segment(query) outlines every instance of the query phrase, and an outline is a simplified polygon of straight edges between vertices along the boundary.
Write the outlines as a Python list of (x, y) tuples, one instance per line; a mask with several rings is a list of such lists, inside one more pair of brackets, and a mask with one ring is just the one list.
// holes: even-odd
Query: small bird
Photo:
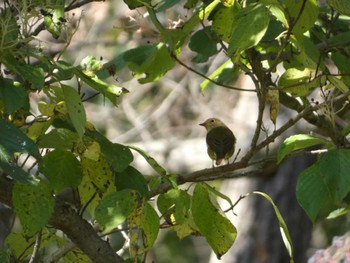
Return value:
[(206, 139), (207, 147), (207, 152), (209, 156), (217, 166), (221, 164), (225, 161), (229, 162), (229, 159), (233, 154), (235, 150), (235, 145), (236, 139), (232, 131), (220, 120), (216, 118), (211, 118), (200, 124), (198, 124), (205, 127), (207, 131)]

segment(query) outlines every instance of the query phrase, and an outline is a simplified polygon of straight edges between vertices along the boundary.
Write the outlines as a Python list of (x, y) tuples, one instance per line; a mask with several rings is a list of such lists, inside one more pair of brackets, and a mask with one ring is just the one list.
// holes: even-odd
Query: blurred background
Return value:
[[(185, 174), (197, 170), (211, 167), (212, 163), (206, 152), (205, 131), (199, 124), (210, 117), (218, 117), (226, 123), (237, 137), (236, 149), (241, 149), (242, 156), (248, 148), (255, 128), (258, 109), (255, 92), (240, 92), (210, 85), (202, 95), (200, 88), (202, 78), (179, 64), (158, 81), (150, 84), (140, 84), (123, 63), (119, 63), (122, 52), (143, 44), (153, 43), (159, 39), (157, 31), (152, 27), (144, 9), (130, 11), (123, 1), (108, 1), (93, 3), (71, 12), (67, 18), (68, 22), (67, 38), (74, 32), (71, 43), (61, 58), (78, 65), (84, 57), (90, 55), (100, 59), (104, 64), (113, 61), (117, 64), (116, 74), (107, 81), (124, 87), (130, 91), (121, 100), (119, 107), (114, 107), (100, 95), (85, 103), (88, 120), (92, 123), (112, 141), (127, 145), (135, 145), (145, 150), (170, 172)], [(328, 246), (334, 236), (344, 233), (348, 224), (345, 218), (320, 222), (313, 226), (297, 203), (295, 197), (295, 186), (298, 173), (313, 163), (311, 158), (295, 157), (282, 164), (279, 168), (272, 164), (267, 166), (264, 173), (252, 178), (243, 178), (216, 182), (212, 182), (234, 201), (241, 195), (256, 190), (265, 192), (271, 196), (280, 209), (292, 236), (296, 254), (295, 262), (305, 262), (318, 249)], [(238, 239), (231, 250), (220, 262), (238, 262), (242, 263), (267, 262), (290, 262), (281, 237), (278, 222), (270, 204), (259, 198), (251, 197), (240, 202), (235, 211), (238, 216), (228, 215), (238, 229)], [(161, 230), (157, 243), (148, 256), (147, 262), (212, 262), (218, 261), (203, 237), (188, 237), (180, 241), (172, 230)], [(195, 54), (188, 50), (184, 50), (180, 57), (181, 61), (208, 76), (226, 57), (216, 56), (207, 63), (194, 65), (191, 61)], [(192, 14), (181, 5), (179, 9), (172, 8), (158, 18), (164, 25), (173, 26)], [(304, 122), (300, 122), (293, 130), (289, 130), (266, 151), (261, 152), (261, 158), (267, 155), (273, 155), (279, 142), (292, 133), (309, 133), (313, 128)], [(65, 36), (57, 41), (48, 36), (42, 35), (45, 41), (40, 44), (45, 51), (52, 53), (58, 53), (65, 45)], [(134, 152), (135, 159), (133, 165), (143, 173), (152, 176), (153, 172), (144, 159)], [(246, 75), (237, 75), (233, 86), (255, 89), (253, 84)], [(277, 128), (294, 114), (282, 108), (277, 123)], [(266, 118), (264, 136), (270, 134), (275, 128), (271, 121)], [(92, 91), (86, 90), (87, 95)]]

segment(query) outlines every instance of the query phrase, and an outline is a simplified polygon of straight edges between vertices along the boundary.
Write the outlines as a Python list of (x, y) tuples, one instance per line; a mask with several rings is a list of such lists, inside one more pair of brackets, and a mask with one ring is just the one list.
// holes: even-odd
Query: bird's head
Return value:
[(226, 127), (226, 125), (220, 120), (216, 118), (210, 118), (208, 119), (204, 122), (198, 125), (204, 126), (208, 132), (209, 131), (213, 129), (213, 128), (220, 127)]

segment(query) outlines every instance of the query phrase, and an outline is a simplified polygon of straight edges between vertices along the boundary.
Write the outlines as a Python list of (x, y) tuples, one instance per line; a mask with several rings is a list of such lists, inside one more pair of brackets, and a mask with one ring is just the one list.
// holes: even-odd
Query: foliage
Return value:
[[(30, 1), (5, 1), (0, 11), (0, 169), (11, 179), (12, 197), (6, 198), (1, 195), (0, 201), (14, 207), (23, 228), (22, 232), (10, 234), (0, 258), (11, 257), (23, 262), (32, 253), (18, 253), (23, 249), (24, 236), (32, 246), (37, 233), (36, 241), (42, 247), (48, 247), (54, 242), (61, 247), (70, 241), (55, 234), (59, 228), (85, 253), (95, 262), (105, 261), (93, 257), (86, 242), (98, 242), (100, 235), (91, 235), (88, 240), (80, 240), (62, 221), (71, 211), (59, 197), (65, 189), (73, 188), (80, 196), (73, 213), (79, 215), (77, 220), (83, 225), (89, 217), (103, 236), (114, 232), (127, 231), (130, 243), (129, 256), (135, 262), (142, 260), (149, 249), (153, 247), (161, 226), (173, 229), (181, 239), (194, 233), (204, 236), (219, 258), (234, 244), (237, 231), (217, 202), (217, 197), (229, 200), (231, 210), (235, 207), (228, 198), (200, 181), (220, 179), (223, 173), (235, 171), (234, 176), (238, 177), (241, 169), (251, 165), (253, 157), (301, 119), (313, 124), (320, 135), (314, 136), (303, 134), (292, 136), (283, 142), (277, 156), (278, 162), (297, 151), (319, 153), (319, 160), (300, 175), (296, 191), (299, 202), (313, 221), (337, 208), (343, 212), (332, 212), (331, 217), (349, 212), (348, 200), (350, 181), (348, 177), (350, 153), (347, 136), (350, 132), (347, 117), (350, 79), (349, 64), (349, 8), (346, 0), (333, 0), (324, 5), (318, 5), (316, 0), (204, 1), (156, 1), (124, 0), (130, 9), (139, 8), (150, 16), (148, 21), (160, 32), (158, 42), (136, 47), (120, 54), (120, 59), (103, 65), (100, 60), (88, 55), (77, 65), (62, 59), (76, 30), (71, 25), (72, 16), (68, 12), (91, 1)], [(128, 90), (101, 77), (107, 73), (114, 76), (125, 64), (141, 84), (158, 80), (178, 64), (204, 78), (201, 88), (203, 93), (210, 84), (240, 92), (255, 92), (259, 102), (257, 125), (250, 147), (239, 161), (226, 166), (194, 172), (187, 175), (172, 174), (142, 149), (111, 142), (89, 122), (84, 103), (97, 95), (103, 96), (115, 107)], [(180, 5), (194, 13), (175, 26), (166, 27), (157, 19)], [(64, 39), (65, 45), (58, 53), (48, 54), (41, 49), (40, 32), (46, 32), (56, 39)], [(151, 180), (131, 165), (133, 154), (131, 150), (141, 154), (157, 173)], [(278, 209), (266, 194), (255, 192), (267, 198), (272, 203), (281, 226), (283, 238), (292, 261), (293, 253), (288, 230)], [(264, 108), (270, 104), (270, 118), (277, 129), (259, 141), (263, 125)], [(253, 81), (256, 89), (250, 90), (230, 85), (236, 79), (237, 73), (246, 73)], [(225, 55), (225, 61), (212, 72), (200, 72), (200, 63), (210, 63), (211, 59), (220, 55)], [(282, 105), (295, 111), (295, 117), (277, 127), (279, 108)], [(192, 193), (178, 187), (186, 182), (197, 182)], [(66, 256), (67, 261), (80, 262), (71, 253)], [(193, 58), (192, 65), (185, 62), (188, 51)], [(313, 100), (310, 94), (320, 93), (320, 100)], [(114, 255), (114, 262), (122, 262), (122, 257)], [(38, 103), (34, 98), (37, 93), (42, 97)], [(37, 103), (37, 111), (31, 105)], [(151, 201), (157, 195), (157, 203)], [(310, 146), (317, 147), (312, 152)]]

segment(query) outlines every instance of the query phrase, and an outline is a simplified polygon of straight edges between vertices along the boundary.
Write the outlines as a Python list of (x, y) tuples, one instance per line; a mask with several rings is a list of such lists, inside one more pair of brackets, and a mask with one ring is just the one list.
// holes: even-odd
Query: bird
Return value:
[(198, 124), (205, 127), (207, 132), (206, 139), (207, 148), (207, 152), (209, 156), (213, 161), (213, 168), (214, 166), (214, 161), (217, 166), (222, 164), (225, 160), (229, 164), (229, 158), (234, 154), (235, 148), (236, 138), (231, 130), (220, 120), (216, 118), (208, 118), (205, 122)]

